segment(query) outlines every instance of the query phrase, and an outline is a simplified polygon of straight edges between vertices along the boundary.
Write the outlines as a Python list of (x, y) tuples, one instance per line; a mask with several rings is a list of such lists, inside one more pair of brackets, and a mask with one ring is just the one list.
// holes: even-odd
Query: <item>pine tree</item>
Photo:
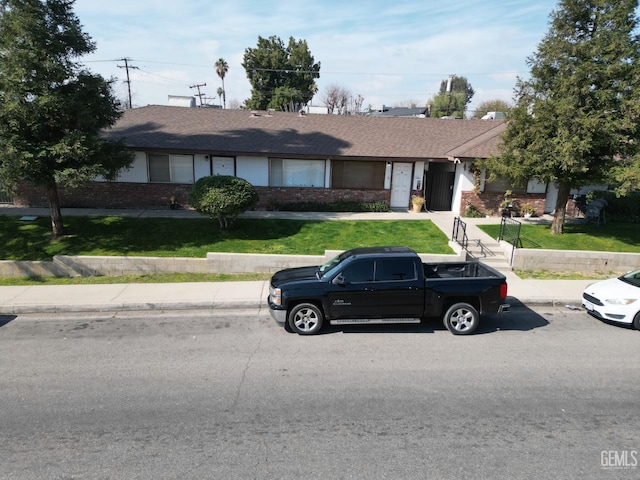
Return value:
[(80, 67), (76, 59), (95, 50), (95, 46), (88, 35), (82, 32), (81, 25), (72, 10), (73, 0), (1, 0), (0, 5), (0, 178), (11, 186), (25, 180), (44, 190), (49, 202), (54, 237), (65, 234), (58, 193), (58, 184), (72, 186), (101, 175), (108, 179), (114, 178), (120, 169), (131, 164), (134, 155), (119, 144), (104, 141), (99, 134), (101, 130), (114, 124), (121, 114), (109, 81)]
[(245, 69), (247, 76), (252, 88), (251, 97), (247, 102), (247, 108), (263, 110), (270, 108), (281, 110), (296, 110), (307, 104), (317, 91), (315, 79), (320, 77), (320, 63), (314, 63), (314, 59), (309, 50), (306, 40), (296, 40), (290, 36), (287, 47), (278, 36), (272, 36), (267, 39), (259, 36), (257, 48), (246, 48), (242, 65)]
[(561, 0), (557, 9), (552, 13), (549, 31), (538, 46), (538, 51), (527, 60), (532, 73), (529, 80), (519, 79), (516, 88), (516, 105), (510, 112), (500, 156), (484, 163), (491, 172), (507, 176), (521, 185), (531, 178), (559, 185), (551, 233), (562, 234), (567, 204), (571, 189), (608, 182), (614, 165), (619, 168), (637, 156), (640, 144), (640, 45), (637, 33), (636, 0)]

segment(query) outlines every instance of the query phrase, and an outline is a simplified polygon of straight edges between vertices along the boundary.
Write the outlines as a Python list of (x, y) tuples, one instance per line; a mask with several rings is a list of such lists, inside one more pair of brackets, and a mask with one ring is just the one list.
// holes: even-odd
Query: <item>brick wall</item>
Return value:
[[(73, 189), (59, 188), (61, 207), (72, 208), (168, 208), (172, 196), (176, 197), (177, 203), (188, 209), (187, 197), (190, 184), (97, 182)], [(328, 203), (342, 201), (370, 202), (377, 201), (390, 201), (390, 190), (327, 189), (323, 188), (286, 187), (256, 187), (259, 197), (259, 202), (256, 208), (271, 209), (283, 204), (291, 203), (312, 202)], [(48, 203), (43, 190), (35, 188), (29, 184), (21, 184), (14, 199), (15, 206), (36, 207), (47, 207)]]
[[(471, 205), (475, 206), (479, 211), (484, 212), (490, 209), (494, 211), (493, 215), (500, 215), (501, 204), (504, 200), (504, 193), (476, 193), (472, 191), (462, 192), (462, 208)], [(529, 204), (534, 207), (537, 216), (543, 216), (545, 204), (545, 194), (533, 194), (517, 193), (512, 195), (512, 198), (518, 201), (519, 205)]]
[(256, 187), (260, 198), (257, 208), (264, 208), (268, 209), (276, 207), (280, 205), (291, 203), (316, 202), (325, 203), (353, 201), (358, 202), (390, 201), (390, 190), (369, 190), (347, 189), (308, 188), (298, 187)]

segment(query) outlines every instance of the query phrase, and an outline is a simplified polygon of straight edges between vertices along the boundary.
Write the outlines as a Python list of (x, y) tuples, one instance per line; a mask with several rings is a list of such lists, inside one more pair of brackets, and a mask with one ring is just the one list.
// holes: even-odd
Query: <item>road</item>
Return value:
[(536, 311), (517, 306), (508, 316), (490, 317), (476, 336), (454, 337), (434, 321), (422, 325), (333, 328), (316, 337), (299, 337), (276, 326), (265, 312), (158, 312), (154, 313), (0, 317), (0, 479), (8, 479), (395, 479), (577, 479), (638, 478), (640, 474), (640, 372), (638, 368), (640, 332), (602, 323), (582, 312), (563, 308), (541, 308)]

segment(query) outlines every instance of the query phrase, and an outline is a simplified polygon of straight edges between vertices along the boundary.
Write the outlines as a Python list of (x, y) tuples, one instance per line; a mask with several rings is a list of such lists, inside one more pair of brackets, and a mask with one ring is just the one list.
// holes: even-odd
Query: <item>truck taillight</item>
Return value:
[(500, 287), (500, 297), (504, 299), (505, 298), (507, 297), (508, 287), (507, 288), (507, 283), (503, 283)]

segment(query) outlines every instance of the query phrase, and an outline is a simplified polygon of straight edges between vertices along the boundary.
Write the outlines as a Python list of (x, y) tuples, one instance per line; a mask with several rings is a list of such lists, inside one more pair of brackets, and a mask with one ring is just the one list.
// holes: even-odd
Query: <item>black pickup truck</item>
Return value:
[(494, 269), (479, 262), (424, 263), (414, 251), (405, 247), (368, 247), (345, 251), (324, 265), (281, 270), (271, 277), (268, 301), (271, 315), (279, 324), (287, 326), (294, 332), (305, 335), (318, 333), (326, 319), (331, 325), (356, 324), (419, 323), (425, 317), (441, 317), (448, 330), (455, 335), (471, 334), (477, 329), (481, 315), (508, 311), (509, 306), (505, 301), (507, 294), (506, 277)]

